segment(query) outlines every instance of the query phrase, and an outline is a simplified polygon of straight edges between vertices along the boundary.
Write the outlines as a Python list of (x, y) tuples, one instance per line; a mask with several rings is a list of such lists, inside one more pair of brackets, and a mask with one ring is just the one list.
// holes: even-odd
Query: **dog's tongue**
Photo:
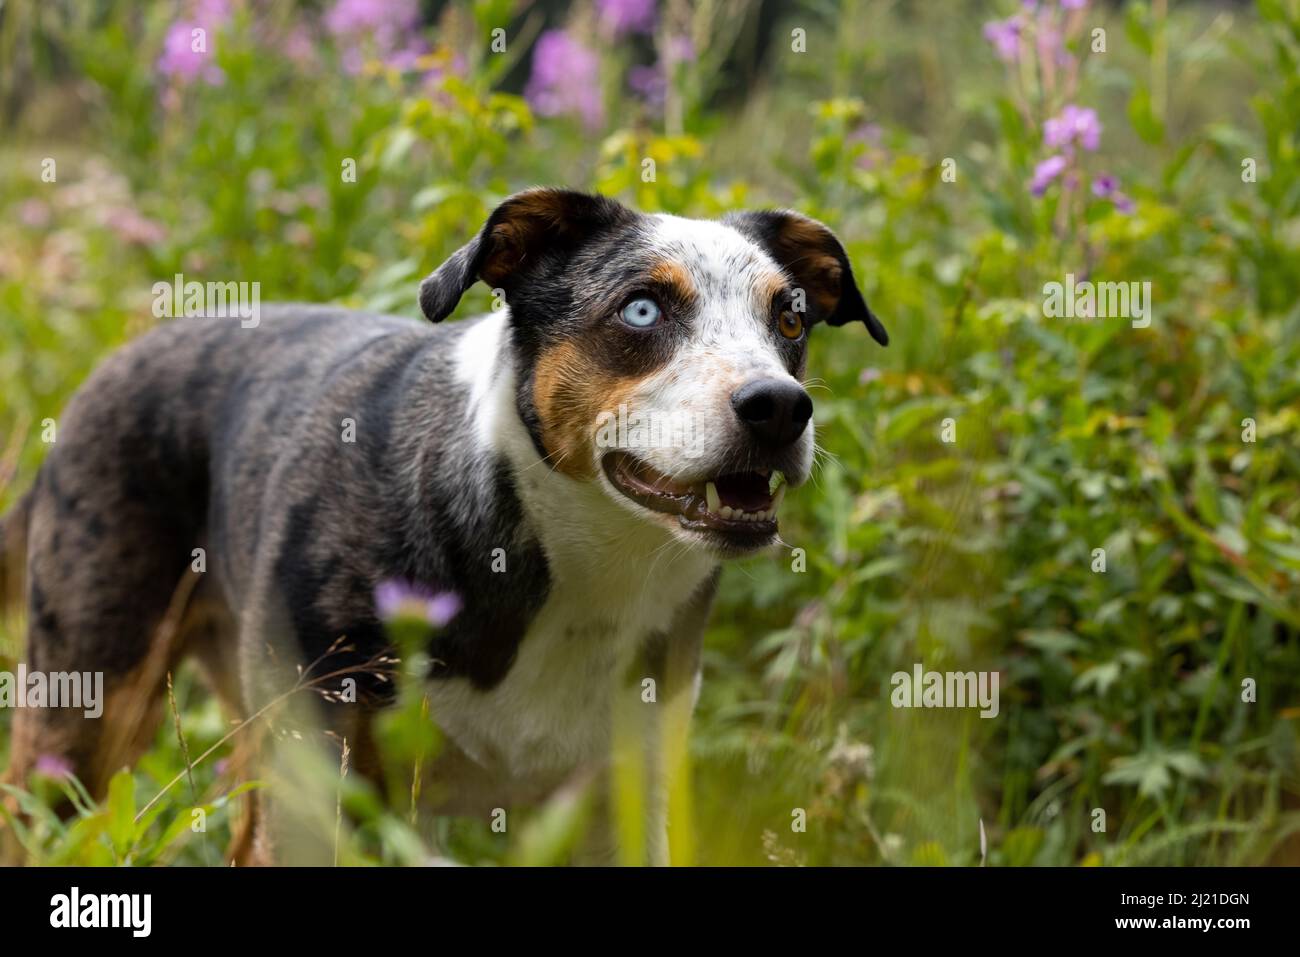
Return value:
[(756, 472), (747, 472), (721, 476), (714, 481), (722, 505), (748, 512), (763, 511), (770, 506), (772, 498), (769, 492), (769, 480)]

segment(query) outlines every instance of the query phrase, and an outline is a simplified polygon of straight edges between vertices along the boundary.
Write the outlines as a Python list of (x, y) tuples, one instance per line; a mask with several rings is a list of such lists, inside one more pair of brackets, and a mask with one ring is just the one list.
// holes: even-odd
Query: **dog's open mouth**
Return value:
[(712, 479), (688, 484), (676, 481), (627, 452), (614, 452), (604, 456), (603, 465), (608, 480), (624, 495), (648, 509), (676, 516), (683, 527), (697, 531), (718, 533), (737, 543), (754, 547), (766, 543), (777, 531), (777, 512), (785, 492), (784, 476), (779, 472), (763, 470), (720, 475)]

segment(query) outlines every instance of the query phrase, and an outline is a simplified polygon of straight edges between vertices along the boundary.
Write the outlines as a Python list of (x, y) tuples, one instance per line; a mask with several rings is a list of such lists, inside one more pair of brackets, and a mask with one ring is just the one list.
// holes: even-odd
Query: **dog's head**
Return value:
[(557, 472), (595, 483), (624, 508), (690, 542), (727, 556), (748, 552), (773, 542), (784, 485), (798, 486), (808, 478), (813, 461), (812, 401), (802, 385), (810, 329), (821, 323), (836, 326), (860, 320), (880, 344), (889, 337), (858, 291), (845, 251), (829, 228), (791, 211), (745, 212), (712, 222), (638, 213), (607, 198), (558, 189), (534, 189), (511, 196), (492, 213), (477, 237), (452, 256), (420, 285), (420, 303), (427, 318), (439, 322), (452, 312), (465, 290), (479, 279), (500, 292), (509, 307), (519, 412), (539, 453)]

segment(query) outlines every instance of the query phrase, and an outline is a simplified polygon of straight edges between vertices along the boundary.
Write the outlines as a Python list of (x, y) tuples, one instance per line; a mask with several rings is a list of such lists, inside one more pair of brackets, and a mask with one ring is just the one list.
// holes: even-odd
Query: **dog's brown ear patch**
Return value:
[(593, 447), (601, 411), (615, 411), (629, 400), (629, 395), (638, 380), (634, 377), (619, 377), (598, 371), (598, 363), (574, 341), (566, 340), (546, 349), (540, 354), (534, 367), (533, 398), (540, 426), (540, 435), (547, 459), (552, 468), (573, 478), (589, 479), (595, 476), (595, 459)]
[(874, 339), (882, 345), (888, 345), (888, 333), (861, 297), (844, 248), (832, 231), (822, 223), (790, 210), (770, 210), (732, 214), (722, 220), (763, 247), (789, 275), (798, 288), (805, 290), (810, 304), (817, 309), (817, 317), (834, 326), (862, 320)]
[(604, 197), (563, 189), (539, 188), (527, 190), (509, 197), (493, 211), (476, 238), (455, 253), (420, 284), (420, 303), (425, 316), (436, 323), (450, 315), (466, 290), (480, 278), (494, 287), (510, 289), (515, 278), (546, 252), (570, 250), (605, 229), (632, 221), (636, 214), (615, 201)]

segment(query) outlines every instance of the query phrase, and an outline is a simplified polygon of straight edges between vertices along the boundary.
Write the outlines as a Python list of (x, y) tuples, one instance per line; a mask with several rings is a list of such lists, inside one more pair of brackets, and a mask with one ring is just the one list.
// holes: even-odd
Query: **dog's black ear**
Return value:
[(888, 333), (867, 305), (858, 289), (844, 248), (832, 231), (822, 223), (791, 210), (765, 210), (730, 214), (722, 220), (761, 245), (806, 293), (817, 312), (817, 318), (837, 327), (853, 321), (862, 321), (874, 339), (883, 346), (888, 344)]
[(509, 289), (513, 277), (545, 254), (562, 253), (572, 249), (599, 231), (631, 221), (637, 214), (615, 201), (601, 196), (554, 188), (534, 188), (512, 195), (494, 210), (475, 239), (458, 250), (421, 283), (419, 295), (421, 308), (427, 318), (437, 323), (451, 314), (465, 291), (480, 278), (490, 286)]

